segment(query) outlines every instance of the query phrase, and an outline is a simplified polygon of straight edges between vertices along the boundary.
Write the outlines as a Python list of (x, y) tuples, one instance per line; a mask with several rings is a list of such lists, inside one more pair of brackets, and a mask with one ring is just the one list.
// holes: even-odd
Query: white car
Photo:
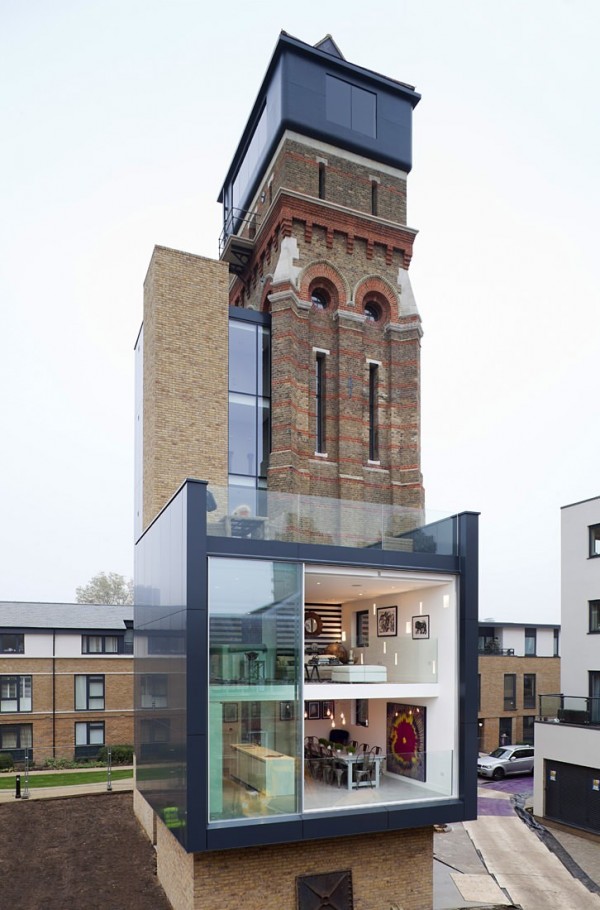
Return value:
[(492, 753), (478, 756), (477, 769), (479, 775), (497, 780), (502, 779), (507, 775), (533, 773), (534, 767), (534, 748), (527, 745), (508, 745), (497, 748)]

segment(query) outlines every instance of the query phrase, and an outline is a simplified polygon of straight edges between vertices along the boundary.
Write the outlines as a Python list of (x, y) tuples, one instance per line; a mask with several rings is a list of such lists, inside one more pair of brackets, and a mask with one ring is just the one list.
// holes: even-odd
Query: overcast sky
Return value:
[(430, 508), (481, 511), (480, 616), (523, 622), (556, 622), (559, 617), (560, 505), (599, 495), (600, 424), (595, 392), (598, 372), (599, 172), (600, 4), (595, 0), (391, 0), (387, 2), (232, 2), (212, 5), (197, 0), (0, 0), (0, 340), (1, 431), (0, 468), (0, 600), (73, 601), (76, 588), (100, 570), (133, 574), (133, 347), (142, 317), (142, 282), (155, 243), (217, 258), (221, 215), (216, 199), (281, 29), (312, 45), (330, 32), (349, 61), (414, 85), (423, 97), (414, 114), (414, 167), (409, 179), (408, 224), (419, 230), (410, 274), (423, 321), (423, 471)]

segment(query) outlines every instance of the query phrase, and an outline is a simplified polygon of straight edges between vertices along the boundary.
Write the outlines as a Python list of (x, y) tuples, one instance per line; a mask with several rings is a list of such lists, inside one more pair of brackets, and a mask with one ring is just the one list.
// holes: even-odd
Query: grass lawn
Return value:
[[(29, 774), (29, 788), (68, 786), (89, 783), (99, 783), (107, 781), (107, 774), (106, 769), (95, 769), (97, 770), (64, 773), (60, 772), (50, 772), (43, 774)], [(0, 775), (0, 790), (15, 789), (16, 781), (16, 774)], [(111, 781), (128, 779), (133, 776), (133, 769), (118, 769), (112, 768), (111, 775)], [(20, 772), (22, 788), (24, 786), (25, 776), (24, 772)]]

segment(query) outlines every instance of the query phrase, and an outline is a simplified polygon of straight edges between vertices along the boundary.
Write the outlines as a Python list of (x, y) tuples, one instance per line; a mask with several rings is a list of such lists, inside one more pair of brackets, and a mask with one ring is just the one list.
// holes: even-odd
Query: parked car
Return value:
[(533, 773), (534, 767), (534, 748), (526, 745), (507, 745), (498, 748), (491, 753), (479, 756), (477, 764), (478, 775), (498, 780), (503, 778), (507, 775)]

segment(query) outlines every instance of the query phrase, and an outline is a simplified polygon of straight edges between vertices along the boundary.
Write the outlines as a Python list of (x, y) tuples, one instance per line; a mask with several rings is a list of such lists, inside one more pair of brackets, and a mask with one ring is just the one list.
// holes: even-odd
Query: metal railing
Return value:
[(230, 210), (225, 219), (223, 229), (219, 238), (219, 256), (221, 256), (229, 238), (233, 234), (241, 234), (247, 226), (248, 230), (247, 239), (252, 240), (259, 225), (259, 219), (257, 213), (252, 211), (236, 208)]
[(560, 693), (540, 695), (539, 700), (538, 720), (543, 722), (590, 726), (600, 726), (600, 697), (572, 696)]

